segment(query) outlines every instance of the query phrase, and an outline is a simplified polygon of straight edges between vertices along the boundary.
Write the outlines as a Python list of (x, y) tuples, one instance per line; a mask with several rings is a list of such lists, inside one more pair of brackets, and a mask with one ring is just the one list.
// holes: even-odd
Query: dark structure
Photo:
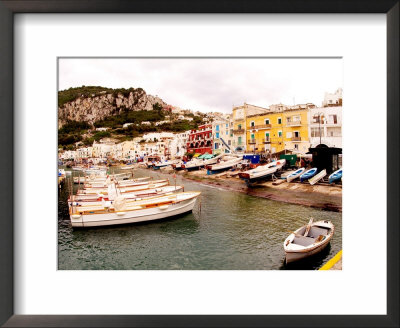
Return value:
[(341, 159), (339, 157), (342, 153), (342, 148), (329, 147), (324, 144), (320, 144), (314, 148), (309, 148), (309, 152), (306, 154), (312, 154), (312, 166), (317, 167), (318, 171), (326, 169), (328, 175), (329, 174), (339, 169)]

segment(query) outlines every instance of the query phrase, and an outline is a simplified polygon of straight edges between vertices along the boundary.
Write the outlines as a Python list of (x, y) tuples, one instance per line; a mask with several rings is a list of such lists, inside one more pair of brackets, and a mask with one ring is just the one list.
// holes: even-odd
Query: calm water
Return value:
[[(201, 185), (177, 177), (177, 184), (183, 184), (186, 191), (193, 190), (202, 191), (201, 206), (195, 205), (193, 212), (176, 218), (155, 222), (113, 227), (95, 228), (84, 230), (71, 230), (66, 202), (68, 189), (64, 187), (59, 194), (58, 241), (59, 269), (74, 270), (88, 269), (149, 270), (163, 269), (216, 270), (238, 270), (317, 269), (342, 248), (342, 226), (341, 213), (329, 212), (302, 206), (283, 203), (254, 197), (239, 193)], [(310, 260), (289, 266), (284, 266), (283, 242), (290, 232), (307, 223), (311, 215), (315, 220), (330, 219), (335, 226), (335, 234), (329, 247), (323, 252)], [(135, 176), (150, 176), (173, 180), (171, 176), (148, 170), (135, 171)]]

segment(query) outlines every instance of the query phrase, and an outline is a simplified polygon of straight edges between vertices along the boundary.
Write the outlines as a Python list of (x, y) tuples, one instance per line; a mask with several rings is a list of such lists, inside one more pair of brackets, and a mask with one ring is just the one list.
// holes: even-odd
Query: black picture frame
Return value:
[[(399, 51), (399, 0), (274, 0), (270, 1), (248, 0), (212, 0), (196, 1), (174, 0), (169, 1), (161, 0), (100, 0), (86, 1), (62, 0), (58, 1), (50, 0), (27, 1), (13, 0), (0, 0), (0, 108), (1, 112), (0, 127), (0, 146), (3, 152), (0, 174), (0, 202), (1, 206), (0, 229), (0, 323), (6, 327), (147, 327), (167, 326), (186, 327), (208, 326), (257, 327), (329, 327), (399, 327), (399, 201)], [(170, 315), (166, 316), (144, 315), (93, 316), (83, 315), (14, 315), (13, 278), (13, 207), (17, 205), (13, 196), (14, 161), (13, 135), (19, 131), (14, 130), (13, 97), (13, 39), (14, 17), (15, 13), (385, 13), (387, 18), (387, 228), (387, 315), (372, 315), (366, 316), (350, 315), (280, 316), (270, 315), (240, 316), (226, 316), (220, 315), (206, 316)]]

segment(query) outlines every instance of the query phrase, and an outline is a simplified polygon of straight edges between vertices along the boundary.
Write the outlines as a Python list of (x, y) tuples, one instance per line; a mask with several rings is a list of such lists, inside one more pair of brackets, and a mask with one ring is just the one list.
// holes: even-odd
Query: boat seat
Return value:
[(305, 247), (310, 245), (314, 243), (315, 242), (315, 238), (308, 237), (297, 235), (296, 235), (293, 241), (294, 244), (299, 244), (297, 245), (305, 246)]
[(320, 236), (321, 235), (326, 236), (328, 233), (328, 229), (320, 227), (313, 226), (308, 234), (309, 237), (316, 238)]

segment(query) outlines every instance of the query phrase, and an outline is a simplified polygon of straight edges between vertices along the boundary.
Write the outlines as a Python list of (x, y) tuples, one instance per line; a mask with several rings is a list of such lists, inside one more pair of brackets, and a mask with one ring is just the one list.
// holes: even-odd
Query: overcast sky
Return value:
[(290, 105), (301, 103), (311, 102), (317, 105), (321, 105), (325, 92), (333, 92), (343, 85), (343, 68), (341, 59), (141, 59), (137, 58), (125, 59), (65, 59), (59, 59), (59, 90), (86, 85), (100, 86), (114, 88), (142, 87), (147, 94), (156, 95), (163, 99), (166, 103), (186, 109), (198, 110), (203, 112), (214, 111), (230, 113), (233, 105), (240, 105), (245, 102), (263, 107), (279, 103)]

